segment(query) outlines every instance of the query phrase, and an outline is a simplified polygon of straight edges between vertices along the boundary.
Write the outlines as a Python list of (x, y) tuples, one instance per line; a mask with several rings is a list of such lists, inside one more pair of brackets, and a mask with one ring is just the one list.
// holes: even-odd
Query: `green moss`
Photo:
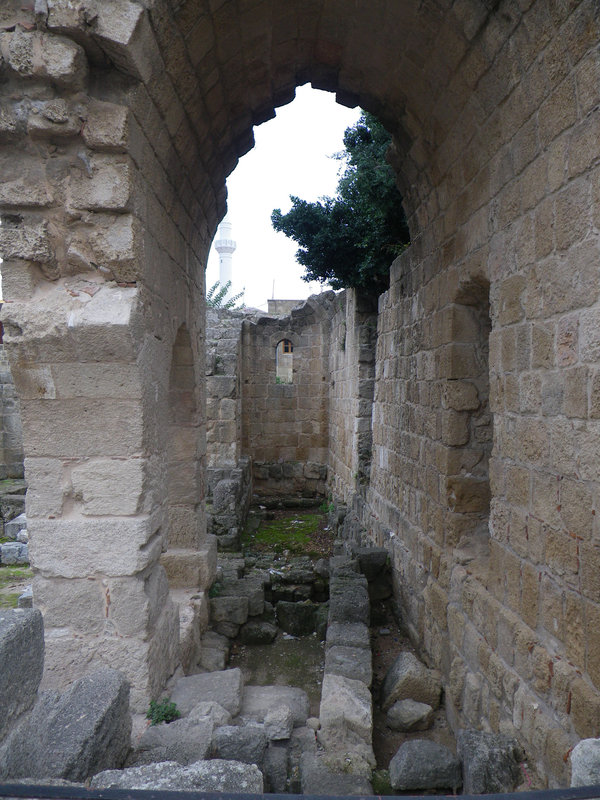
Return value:
[(242, 539), (242, 547), (253, 550), (281, 552), (288, 549), (291, 553), (305, 553), (311, 542), (311, 537), (317, 532), (322, 518), (320, 514), (312, 513), (300, 513), (289, 517), (275, 520), (263, 520), (256, 531), (245, 530)]
[(371, 781), (373, 789), (373, 793), (376, 795), (391, 795), (395, 794), (390, 781), (390, 775), (388, 770), (379, 769), (373, 771)]

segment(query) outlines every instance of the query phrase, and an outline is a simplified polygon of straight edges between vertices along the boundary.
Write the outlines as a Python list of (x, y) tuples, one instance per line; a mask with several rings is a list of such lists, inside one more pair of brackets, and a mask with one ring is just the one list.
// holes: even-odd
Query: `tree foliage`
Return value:
[(367, 294), (379, 294), (389, 286), (389, 268), (393, 260), (408, 244), (408, 229), (400, 195), (396, 187), (394, 173), (384, 157), (392, 138), (373, 115), (363, 112), (358, 122), (344, 132), (344, 151), (336, 156), (346, 164), (334, 198), (326, 197), (316, 202), (308, 202), (292, 195), (292, 208), (284, 215), (279, 208), (274, 210), (271, 218), (273, 227), (300, 244), (295, 258), (306, 270), (303, 280), (328, 283), (335, 289), (353, 287)]
[(232, 284), (231, 281), (227, 281), (222, 287), (219, 282), (221, 281), (217, 280), (208, 291), (206, 295), (206, 303), (207, 307), (214, 308), (233, 309), (238, 301), (244, 296), (244, 290), (230, 298), (226, 299), (227, 294)]

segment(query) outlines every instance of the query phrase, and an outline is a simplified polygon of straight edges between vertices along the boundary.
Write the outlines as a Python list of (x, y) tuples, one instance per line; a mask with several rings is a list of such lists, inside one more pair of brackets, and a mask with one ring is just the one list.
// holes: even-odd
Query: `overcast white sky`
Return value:
[[(245, 290), (243, 302), (247, 305), (266, 309), (267, 299), (273, 296), (279, 299), (301, 299), (321, 290), (321, 284), (301, 281), (303, 268), (295, 262), (296, 243), (272, 229), (270, 218), (273, 208), (289, 211), (291, 194), (310, 201), (335, 193), (340, 162), (332, 158), (332, 154), (343, 150), (343, 134), (346, 128), (356, 122), (360, 114), (360, 109), (349, 109), (336, 103), (333, 94), (314, 90), (308, 85), (298, 88), (294, 102), (278, 109), (276, 118), (254, 129), (256, 145), (240, 162), (228, 180), (228, 213), (237, 247), (233, 257), (233, 292)], [(212, 248), (207, 267), (207, 287), (211, 287), (219, 276), (219, 256)]]

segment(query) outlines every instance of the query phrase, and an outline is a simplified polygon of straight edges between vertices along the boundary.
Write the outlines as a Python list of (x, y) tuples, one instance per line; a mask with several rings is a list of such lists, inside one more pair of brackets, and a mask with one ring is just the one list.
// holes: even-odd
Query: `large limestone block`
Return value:
[(403, 744), (392, 759), (389, 766), (391, 783), (393, 788), (402, 791), (420, 791), (432, 789), (450, 789), (455, 793), (460, 788), (462, 781), (460, 760), (447, 748), (434, 742), (427, 740), (414, 739)]
[(389, 669), (385, 677), (381, 692), (381, 707), (386, 711), (398, 700), (410, 699), (430, 705), (434, 710), (439, 706), (441, 691), (441, 682), (437, 673), (429, 669), (410, 652), (406, 651), (400, 654)]
[(37, 692), (42, 676), (44, 664), (44, 636), (42, 615), (39, 610), (18, 609), (14, 610), (3, 609), (0, 613), (0, 738), (21, 713), (29, 709), (34, 704)]
[(326, 796), (349, 796), (353, 795), (368, 796), (373, 795), (373, 787), (368, 779), (359, 775), (349, 774), (331, 771), (318, 757), (310, 754), (303, 754), (300, 764), (301, 789), (303, 794)]
[(506, 793), (515, 791), (521, 780), (522, 776), (520, 765), (523, 755), (517, 741), (509, 736), (472, 730), (460, 730), (457, 737), (457, 755), (462, 760), (463, 790), (468, 794)]
[(274, 710), (281, 707), (287, 707), (291, 709), (294, 726), (298, 727), (305, 725), (309, 712), (309, 698), (305, 691), (296, 687), (272, 685), (268, 686), (261, 686), (247, 685), (244, 689), (240, 714), (245, 719), (261, 723), (265, 721)]
[(83, 48), (71, 40), (57, 35), (51, 35), (37, 31), (26, 31), (17, 26), (13, 33), (3, 34), (0, 38), (0, 51), (7, 65), (15, 72), (24, 77), (33, 77), (48, 81), (71, 90), (83, 89), (87, 78), (87, 61)]
[(257, 726), (223, 726), (214, 731), (212, 742), (213, 751), (216, 757), (256, 765), (262, 768), (268, 741), (264, 728)]
[(247, 793), (262, 794), (263, 782), (262, 774), (256, 765), (251, 765), (217, 759), (206, 761), (200, 761), (187, 766), (182, 766), (174, 762), (164, 762), (117, 771), (109, 770), (96, 775), (91, 782), (91, 789), (162, 789), (178, 791)]
[(171, 700), (176, 703), (179, 710), (184, 716), (188, 714), (201, 702), (216, 701), (234, 716), (238, 714), (241, 708), (243, 684), (243, 677), (240, 669), (236, 668), (219, 672), (201, 674), (185, 677), (179, 680), (171, 695)]
[(87, 170), (73, 171), (69, 181), (68, 202), (73, 208), (93, 211), (98, 210), (124, 211), (128, 208), (132, 183), (131, 165), (125, 156), (119, 156), (95, 154), (89, 157)]
[(24, 778), (61, 778), (79, 782), (103, 769), (121, 767), (130, 747), (131, 721), (129, 710), (129, 686), (123, 675), (114, 670), (102, 669), (78, 680), (62, 696), (56, 692), (46, 692), (40, 696), (30, 716), (9, 738), (0, 751), (0, 776), (5, 780)]
[(86, 516), (128, 516), (136, 514), (142, 506), (145, 475), (145, 461), (141, 459), (97, 459), (91, 458), (75, 466), (71, 472), (71, 478), (74, 496), (79, 498), (82, 505), (81, 511)]
[(161, 538), (158, 534), (159, 517), (141, 517), (121, 518), (75, 520), (55, 520), (35, 518), (29, 520), (30, 548), (31, 562), (47, 576), (71, 578), (99, 575), (125, 576), (138, 573), (157, 561), (162, 547)]
[(353, 680), (340, 675), (325, 674), (323, 681), (320, 709), (321, 735), (324, 741), (332, 739), (332, 734), (338, 732), (342, 742), (346, 732), (353, 732), (366, 743), (371, 743), (373, 723), (371, 694), (366, 685), (361, 681)]
[(600, 784), (600, 739), (589, 738), (580, 741), (573, 749), (570, 756), (572, 772), (571, 773), (571, 786), (575, 787), (582, 786), (596, 785)]
[(216, 566), (213, 568), (212, 548), (188, 549), (171, 548), (161, 555), (160, 562), (166, 571), (170, 588), (175, 589), (196, 588), (200, 590), (208, 589), (212, 582)]
[(326, 653), (325, 668), (326, 673), (344, 676), (351, 679), (363, 682), (366, 686), (370, 687), (372, 680), (372, 670), (371, 655), (370, 651), (362, 648), (350, 647), (339, 645), (335, 645), (327, 649)]
[(326, 648), (334, 647), (338, 645), (364, 649), (370, 649), (369, 631), (367, 625), (363, 623), (333, 623), (328, 626), (326, 636)]
[(213, 724), (209, 717), (191, 720), (190, 718), (176, 720), (168, 724), (164, 723), (151, 726), (144, 732), (128, 762), (128, 766), (138, 766), (163, 761), (173, 761), (185, 765), (207, 758), (210, 751), (213, 732)]

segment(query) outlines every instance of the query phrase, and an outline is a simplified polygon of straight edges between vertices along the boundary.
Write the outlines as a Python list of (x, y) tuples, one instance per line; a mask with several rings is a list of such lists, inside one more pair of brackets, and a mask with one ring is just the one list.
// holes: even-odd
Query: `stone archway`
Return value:
[[(598, 721), (585, 711), (599, 700), (597, 556), (594, 504), (598, 486), (596, 386), (598, 298), (598, 20), (592, 0), (573, 3), (401, 2), (295, 1), (285, 3), (49, 0), (35, 12), (12, 0), (0, 10), (2, 68), (0, 247), (3, 258), (5, 340), (23, 406), (32, 554), (39, 581), (46, 581), (47, 608), (61, 608), (59, 588), (65, 580), (93, 595), (66, 616), (46, 614), (49, 674), (58, 681), (73, 677), (104, 656), (123, 668), (136, 686), (136, 703), (157, 692), (169, 669), (156, 652), (174, 652), (170, 603), (162, 593), (137, 592), (155, 571), (166, 536), (167, 493), (158, 475), (168, 448), (162, 428), (168, 397), (171, 320), (200, 319), (204, 292), (203, 268), (210, 240), (225, 209), (225, 178), (252, 144), (252, 125), (268, 119), (307, 80), (379, 115), (394, 136), (393, 160), (409, 218), (412, 246), (392, 268), (390, 290), (380, 301), (369, 501), (383, 539), (391, 529), (397, 535), (389, 547), (415, 597), (431, 577), (428, 610), (447, 639), (430, 643), (428, 656), (453, 682), (459, 716), (470, 702), (493, 729), (513, 725), (557, 781), (564, 778), (562, 757), (577, 737), (598, 734)], [(487, 587), (453, 572), (444, 537), (438, 456), (439, 384), (454, 343), (432, 344), (425, 323), (440, 313), (457, 284), (481, 273), (490, 284), (492, 332), (490, 355), (495, 431), (491, 476), (492, 574)], [(105, 628), (107, 602), (102, 581), (120, 581), (133, 626), (114, 635)], [(408, 607), (413, 630), (420, 631), (422, 607)], [(478, 662), (473, 644), (481, 639), (489, 644)], [(111, 592), (109, 615), (118, 609), (117, 593)], [(511, 682), (516, 675), (524, 688), (520, 696)], [(486, 612), (473, 611), (472, 593)]]

